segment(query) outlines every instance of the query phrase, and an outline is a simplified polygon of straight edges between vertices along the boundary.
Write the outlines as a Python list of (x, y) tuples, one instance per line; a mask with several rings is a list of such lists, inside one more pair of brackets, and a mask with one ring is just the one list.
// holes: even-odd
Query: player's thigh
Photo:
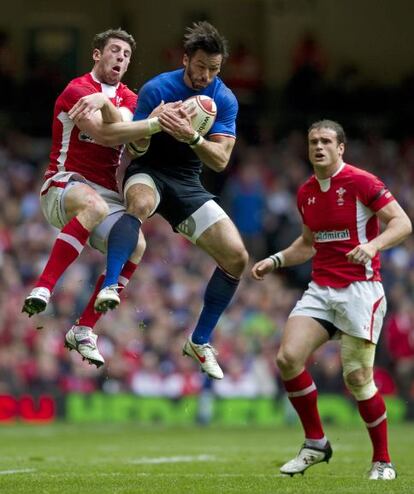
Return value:
[(295, 362), (305, 363), (315, 350), (328, 341), (330, 337), (328, 332), (314, 319), (308, 316), (291, 316), (288, 319), (282, 334), (281, 342), (278, 354), (278, 361)]
[(89, 210), (99, 212), (101, 211), (103, 216), (107, 214), (107, 208), (105, 204), (105, 201), (95, 189), (86, 183), (77, 182), (73, 187), (69, 186), (63, 198), (64, 206), (68, 220), (76, 216), (82, 211)]
[(220, 219), (205, 230), (197, 240), (196, 245), (203, 249), (207, 253), (221, 266), (232, 274), (234, 270), (241, 271), (236, 274), (241, 274), (247, 263), (248, 259), (248, 255), (239, 231), (229, 217), (225, 217)]
[(304, 364), (311, 354), (321, 345), (326, 342), (333, 336), (332, 323), (334, 317), (328, 287), (322, 287), (311, 281), (308, 288), (304, 293), (291, 312), (282, 335), (281, 344), (278, 356), (278, 360), (290, 362), (296, 360)]
[(47, 221), (52, 225), (60, 229), (74, 216), (73, 211), (68, 211), (66, 205), (66, 200), (67, 196), (76, 196), (75, 190), (79, 187), (89, 187), (83, 177), (75, 173), (67, 172), (60, 172), (44, 182), (40, 192), (40, 203), (42, 211)]
[(128, 212), (136, 216), (142, 221), (153, 214), (157, 208), (160, 202), (160, 194), (153, 177), (146, 173), (138, 173), (129, 177), (124, 184), (124, 196)]
[(371, 374), (374, 365), (376, 345), (370, 341), (342, 333), (340, 341), (341, 351), (341, 358), (344, 376), (345, 376), (361, 369), (365, 369)]

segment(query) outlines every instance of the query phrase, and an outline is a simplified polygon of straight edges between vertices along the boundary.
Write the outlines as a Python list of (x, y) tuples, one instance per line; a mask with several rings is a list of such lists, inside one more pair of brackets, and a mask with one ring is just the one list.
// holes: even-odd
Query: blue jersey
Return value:
[[(166, 103), (181, 100), (185, 100), (194, 95), (207, 95), (214, 99), (217, 107), (217, 117), (207, 136), (216, 135), (222, 135), (236, 138), (236, 120), (238, 105), (236, 98), (232, 92), (219, 77), (215, 77), (211, 84), (205, 88), (197, 91), (190, 88), (184, 83), (184, 68), (175, 71), (163, 73), (149, 80), (141, 89), (138, 96), (138, 103), (134, 116), (134, 120), (146, 119), (151, 112), (162, 100)], [(162, 132), (152, 136), (150, 148), (145, 155), (137, 160), (137, 162), (156, 168), (167, 175), (182, 178), (187, 176), (201, 173), (201, 162), (195, 153), (187, 144), (181, 143), (166, 133)]]

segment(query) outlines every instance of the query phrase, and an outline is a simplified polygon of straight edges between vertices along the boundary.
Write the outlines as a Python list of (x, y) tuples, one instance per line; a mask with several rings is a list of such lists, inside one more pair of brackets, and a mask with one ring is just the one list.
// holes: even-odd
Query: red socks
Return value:
[(360, 414), (366, 425), (370, 436), (373, 447), (373, 462), (378, 461), (391, 462), (388, 450), (387, 429), (386, 409), (384, 401), (378, 391), (373, 397), (367, 400), (357, 401)]
[(324, 437), (324, 433), (317, 407), (317, 390), (312, 378), (306, 368), (303, 372), (294, 378), (283, 382), (284, 383), (289, 399), (298, 414), (305, 432), (306, 439), (321, 439)]
[[(312, 378), (308, 371), (304, 370), (301, 374), (294, 378), (284, 382), (288, 397), (298, 414), (305, 432), (306, 439), (320, 439), (324, 437), (324, 434), (317, 408), (317, 390)], [(358, 401), (359, 412), (367, 427), (373, 447), (373, 462), (379, 461), (390, 462), (390, 456), (388, 450), (386, 409), (384, 401), (378, 391), (373, 397), (367, 400)]]
[[(98, 279), (93, 293), (85, 309), (79, 319), (77, 324), (83, 326), (87, 326), (93, 328), (103, 313), (96, 312), (94, 309), (94, 304), (96, 297), (100, 290), (105, 276), (103, 273)], [(135, 271), (138, 265), (130, 261), (127, 261), (124, 266), (121, 272), (119, 279), (120, 293), (127, 284)]]
[(88, 230), (83, 227), (75, 216), (60, 232), (55, 242), (46, 265), (35, 287), (45, 287), (52, 291), (60, 277), (65, 271), (81, 253), (86, 242), (90, 234)]

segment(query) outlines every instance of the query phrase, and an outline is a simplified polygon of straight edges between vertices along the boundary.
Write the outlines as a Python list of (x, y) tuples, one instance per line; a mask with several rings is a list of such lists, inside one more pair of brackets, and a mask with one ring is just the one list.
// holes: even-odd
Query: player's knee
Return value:
[(232, 250), (231, 254), (228, 258), (226, 264), (225, 269), (234, 276), (240, 277), (245, 269), (248, 263), (249, 257), (248, 253), (243, 244), (241, 244)]
[(153, 202), (144, 197), (134, 197), (129, 200), (127, 211), (130, 214), (143, 221), (149, 217), (153, 210), (154, 206)]
[(247, 266), (249, 259), (249, 255), (244, 245), (242, 245), (239, 250), (238, 253), (238, 263), (241, 270), (244, 271)]
[(359, 401), (366, 400), (374, 396), (377, 391), (375, 383), (373, 379), (373, 368), (359, 368), (352, 371), (347, 374), (344, 373), (344, 379), (346, 386), (353, 396)]
[(286, 347), (282, 346), (279, 350), (276, 356), (276, 363), (279, 369), (283, 372), (291, 372), (297, 368), (303, 365), (297, 354)]
[(359, 401), (371, 398), (377, 391), (373, 378), (373, 369), (375, 354), (375, 345), (367, 341), (344, 334), (341, 339), (341, 353), (344, 381), (347, 387), (354, 397)]

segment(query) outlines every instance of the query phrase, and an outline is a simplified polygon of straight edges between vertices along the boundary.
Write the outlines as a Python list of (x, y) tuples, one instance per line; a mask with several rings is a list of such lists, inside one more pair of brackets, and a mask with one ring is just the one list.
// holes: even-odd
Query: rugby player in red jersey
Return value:
[[(153, 111), (146, 121), (121, 123), (132, 120), (138, 96), (120, 81), (127, 70), (136, 45), (133, 36), (120, 29), (110, 29), (95, 36), (93, 42), (93, 67), (91, 72), (72, 80), (58, 97), (55, 104), (52, 129), (52, 145), (50, 161), (40, 193), (41, 208), (48, 222), (60, 230), (46, 265), (30, 294), (25, 299), (22, 311), (31, 316), (45, 309), (58, 279), (80, 254), (87, 241), (95, 248), (105, 253), (108, 234), (113, 225), (125, 211), (122, 197), (119, 193), (116, 175), (124, 143), (137, 139), (147, 138), (161, 128), (153, 123), (158, 115), (169, 106), (161, 104)], [(75, 325), (65, 334), (65, 345), (71, 349), (76, 349), (85, 359), (99, 367), (105, 362), (97, 347), (97, 337), (92, 330), (100, 315), (93, 308), (94, 299), (102, 284), (103, 275), (98, 281), (95, 291), (85, 310)], [(141, 234), (135, 249), (124, 265), (119, 278), (119, 286), (123, 288), (131, 277), (145, 249), (145, 240)]]
[[(317, 407), (317, 389), (310, 374), (305, 367), (307, 360), (315, 350), (331, 338), (340, 340), (343, 375), (346, 386), (357, 401), (360, 416), (365, 423), (373, 446), (373, 453), (369, 479), (390, 480), (396, 478), (396, 470), (392, 464), (388, 450), (386, 408), (373, 379), (373, 370), (375, 351), (386, 309), (386, 302), (380, 274), (380, 252), (401, 243), (412, 231), (410, 219), (379, 178), (361, 169), (346, 163), (342, 159), (345, 147), (345, 132), (337, 122), (322, 120), (311, 125), (308, 134), (309, 157), (315, 174), (298, 189), (297, 203), (303, 222), (303, 233), (289, 247), (255, 264), (252, 270), (253, 278), (260, 280), (276, 268), (296, 265), (312, 259), (312, 281), (292, 311), (285, 327), (277, 357), (277, 364), (289, 398), (300, 418), (305, 434), (305, 441), (297, 456), (281, 467), (281, 473), (293, 476), (322, 461), (328, 462), (332, 455), (332, 449), (323, 429)], [(380, 233), (380, 221), (386, 225)]]

